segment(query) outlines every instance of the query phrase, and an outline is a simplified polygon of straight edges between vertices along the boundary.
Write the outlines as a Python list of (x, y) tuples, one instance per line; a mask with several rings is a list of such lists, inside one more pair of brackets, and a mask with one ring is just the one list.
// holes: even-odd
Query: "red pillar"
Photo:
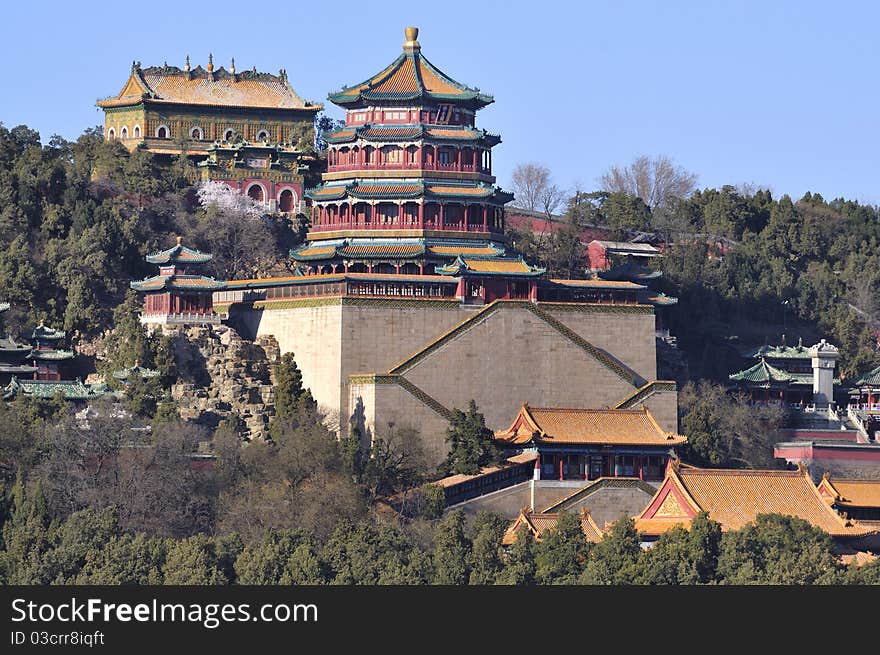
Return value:
[(439, 203), (439, 217), (438, 221), (439, 223), (437, 227), (439, 229), (444, 229), (444, 207), (443, 203)]
[(563, 458), (564, 457), (560, 456), (559, 463), (559, 479), (560, 481), (564, 480), (563, 471)]
[(418, 204), (418, 215), (419, 227), (423, 229), (424, 227), (424, 201)]
[(456, 153), (457, 151), (456, 162), (457, 171), (461, 172), (461, 163), (462, 165), (461, 156), (461, 148), (457, 148)]
[(483, 204), (482, 210), (483, 208), (483, 214), (482, 221), (483, 223), (482, 228), (485, 233), (487, 231), (488, 217), (488, 206), (484, 205)]
[(402, 225), (403, 223), (404, 207), (402, 202), (398, 206), (398, 225)]

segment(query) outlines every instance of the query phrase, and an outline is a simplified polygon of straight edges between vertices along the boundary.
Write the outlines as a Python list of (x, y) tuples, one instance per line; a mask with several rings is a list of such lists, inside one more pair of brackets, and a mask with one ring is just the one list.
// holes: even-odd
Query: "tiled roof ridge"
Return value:
[(569, 407), (543, 407), (528, 405), (528, 408), (533, 411), (558, 412), (579, 412), (600, 413), (604, 414), (612, 412), (616, 413), (649, 414), (649, 410), (643, 406), (639, 408), (591, 408)]
[(732, 477), (737, 476), (768, 477), (790, 477), (794, 478), (801, 477), (805, 474), (799, 470), (792, 471), (779, 469), (720, 469), (688, 467), (679, 469), (679, 473), (687, 476), (716, 475)]

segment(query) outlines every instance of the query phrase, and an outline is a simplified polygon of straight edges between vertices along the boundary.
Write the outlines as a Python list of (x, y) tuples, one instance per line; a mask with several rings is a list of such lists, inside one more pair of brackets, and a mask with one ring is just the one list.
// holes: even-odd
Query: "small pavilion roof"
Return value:
[(748, 368), (728, 376), (731, 381), (740, 382), (769, 384), (773, 383), (784, 384), (796, 381), (796, 376), (787, 372), (768, 364), (762, 356), (759, 362)]
[(58, 341), (66, 338), (66, 331), (58, 330), (45, 326), (43, 322), (42, 322), (34, 328), (30, 336), (30, 340), (47, 341)]
[(84, 400), (102, 395), (100, 391), (82, 383), (80, 379), (68, 381), (23, 380), (14, 376), (4, 391), (4, 398), (8, 399), (20, 394), (33, 397), (49, 399), (54, 397), (60, 392), (66, 400)]
[(788, 359), (811, 359), (810, 348), (804, 346), (800, 338), (796, 346), (779, 345), (763, 345), (759, 347), (750, 349), (744, 353), (744, 357), (755, 358)]
[(877, 533), (875, 529), (841, 517), (823, 499), (804, 467), (796, 471), (709, 469), (671, 465), (667, 469), (666, 478), (646, 508), (636, 519), (636, 529), (649, 535), (658, 535), (677, 525), (689, 526), (692, 519), (701, 511), (707, 512), (710, 518), (719, 522), (725, 531), (737, 530), (754, 521), (761, 514), (779, 514), (793, 516), (803, 519), (834, 537), (862, 537)]
[(491, 95), (481, 93), (479, 89), (468, 87), (454, 80), (429, 62), (421, 53), (421, 46), (417, 40), (418, 28), (406, 28), (405, 33), (406, 40), (403, 46), (403, 53), (387, 67), (359, 84), (343, 87), (340, 91), (329, 94), (328, 98), (335, 104), (345, 107), (367, 102), (382, 101), (400, 102), (427, 101), (453, 103), (477, 109), (495, 101)]
[(226, 288), (226, 282), (220, 281), (210, 277), (191, 275), (176, 275), (159, 275), (139, 281), (130, 281), (130, 287), (138, 291), (145, 291), (154, 292), (167, 290), (197, 292), (219, 291)]
[(71, 359), (75, 357), (75, 353), (70, 350), (47, 350), (33, 349), (28, 357), (36, 361), (63, 361)]
[(186, 247), (182, 245), (182, 237), (178, 236), (176, 245), (166, 250), (151, 254), (146, 256), (146, 261), (153, 264), (201, 264), (209, 262), (214, 257), (210, 254), (206, 253)]
[(542, 275), (546, 269), (529, 266), (523, 258), (515, 259), (491, 258), (480, 259), (475, 257), (459, 256), (454, 261), (448, 264), (435, 267), (437, 273), (443, 275), (462, 275), (469, 274), (495, 276), (507, 276), (536, 277)]
[(855, 379), (852, 383), (853, 386), (880, 386), (880, 365)]
[(616, 280), (643, 281), (656, 279), (662, 276), (662, 271), (651, 269), (629, 258), (627, 261), (604, 271), (597, 272), (598, 277), (607, 280)]
[(672, 447), (686, 443), (686, 437), (663, 430), (645, 406), (639, 409), (599, 409), (532, 407), (525, 402), (508, 430), (497, 431), (494, 436), (495, 440), (503, 445), (524, 446), (531, 443), (548, 445), (559, 444), (601, 444)]
[(145, 379), (155, 378), (160, 375), (160, 371), (140, 366), (138, 361), (131, 367), (113, 371), (112, 375), (115, 379), (124, 381), (135, 375)]
[[(535, 512), (526, 507), (522, 509), (517, 517), (505, 532), (502, 538), (502, 545), (509, 546), (515, 543), (520, 529), (526, 529), (536, 541), (541, 541), (547, 532), (556, 528), (563, 513), (551, 513)], [(583, 508), (579, 515), (582, 530), (588, 542), (596, 543), (601, 540), (604, 534), (603, 530), (598, 526), (587, 508)]]
[(7, 337), (5, 338), (0, 338), (0, 353), (14, 354), (29, 353), (32, 347), (30, 345), (18, 343), (11, 338)]
[(291, 87), (283, 70), (277, 75), (255, 71), (231, 72), (222, 67), (214, 71), (211, 58), (207, 69), (197, 66), (190, 71), (171, 66), (141, 68), (139, 62), (134, 63), (129, 78), (118, 95), (97, 101), (97, 106), (104, 108), (134, 105), (146, 100), (152, 103), (218, 106), (234, 108), (291, 109), (317, 112), (323, 108), (321, 104), (306, 103)]

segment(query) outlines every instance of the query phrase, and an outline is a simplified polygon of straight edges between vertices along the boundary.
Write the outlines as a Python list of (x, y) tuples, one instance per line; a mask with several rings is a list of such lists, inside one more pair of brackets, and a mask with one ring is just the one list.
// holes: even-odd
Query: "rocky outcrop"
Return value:
[(269, 422), (275, 411), (273, 389), (271, 377), (272, 367), (280, 357), (280, 349), (273, 336), (260, 337), (255, 341), (244, 340), (232, 327), (220, 326), (164, 327), (163, 331), (172, 336), (176, 363), (178, 370), (178, 382), (172, 386), (171, 394), (178, 406), (181, 418), (213, 428), (223, 420), (236, 415), (241, 436), (246, 439), (267, 439)]

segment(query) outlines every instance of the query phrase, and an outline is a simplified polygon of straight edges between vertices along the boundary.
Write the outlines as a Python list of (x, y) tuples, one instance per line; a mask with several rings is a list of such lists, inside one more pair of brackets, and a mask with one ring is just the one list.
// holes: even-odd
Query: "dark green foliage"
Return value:
[(505, 555), (503, 567), (495, 579), (495, 584), (506, 585), (531, 585), (536, 583), (536, 568), (535, 549), (536, 545), (531, 534), (527, 529), (523, 528), (518, 531), (516, 540)]
[(275, 366), (273, 372), (276, 413), (272, 425), (271, 432), (280, 428), (276, 427), (283, 422), (293, 420), (304, 412), (315, 412), (316, 406), (310, 391), (302, 387), (302, 375), (296, 363), (293, 353), (285, 353)]
[(708, 518), (707, 514), (701, 513), (693, 519), (689, 530), (677, 527), (663, 534), (651, 548), (641, 554), (634, 575), (634, 581), (639, 584), (660, 584), (664, 585), (707, 584), (714, 581), (722, 535), (720, 524)]
[(843, 567), (833, 553), (831, 537), (800, 518), (771, 514), (758, 516), (754, 524), (750, 524), (738, 531), (727, 533), (722, 540), (717, 570), (719, 579), (725, 584), (776, 584), (795, 585), (840, 583)]
[(493, 584), (504, 567), (504, 562), (501, 544), (501, 540), (509, 522), (499, 515), (486, 512), (479, 512), (475, 518), (472, 525), (471, 550), (469, 554), (469, 560), (470, 574), (469, 583), (473, 585), (484, 585)]
[(440, 469), (447, 474), (459, 473), (464, 474), (477, 474), (482, 467), (501, 461), (502, 455), (492, 441), (493, 433), (486, 427), (484, 416), (478, 410), (475, 401), (471, 399), (466, 413), (456, 408), (447, 430), (446, 441), (449, 445), (450, 452)]
[(470, 574), (468, 563), (471, 545), (465, 534), (464, 517), (462, 511), (458, 510), (449, 513), (437, 526), (433, 558), (433, 584), (450, 585), (458, 585), (467, 584)]
[(535, 545), (536, 577), (537, 582), (543, 584), (577, 584), (582, 573), (591, 547), (585, 538), (579, 515), (572, 513), (564, 513), (560, 518), (555, 528), (542, 535), (542, 540)]
[(591, 550), (581, 578), (581, 583), (594, 585), (625, 584), (633, 584), (638, 559), (641, 552), (638, 535), (635, 529), (633, 519), (625, 516), (614, 523), (611, 530)]
[(235, 561), (235, 570), (238, 583), (258, 585), (288, 584), (319, 584), (324, 582), (326, 577), (320, 560), (319, 546), (311, 535), (301, 530), (279, 530), (270, 529), (259, 543), (248, 544)]
[(222, 560), (218, 555), (216, 544), (213, 540), (204, 535), (196, 535), (170, 544), (167, 551), (165, 562), (162, 568), (164, 583), (170, 585), (207, 585), (226, 584), (230, 582), (224, 573)]

